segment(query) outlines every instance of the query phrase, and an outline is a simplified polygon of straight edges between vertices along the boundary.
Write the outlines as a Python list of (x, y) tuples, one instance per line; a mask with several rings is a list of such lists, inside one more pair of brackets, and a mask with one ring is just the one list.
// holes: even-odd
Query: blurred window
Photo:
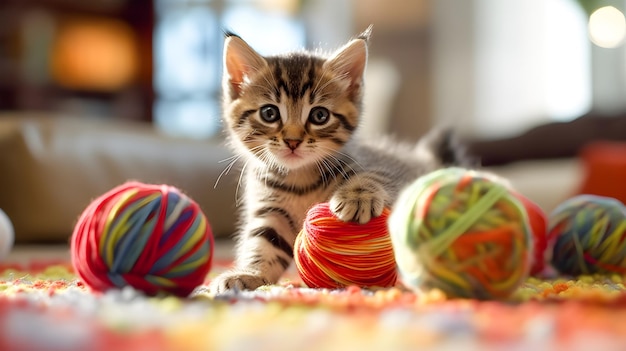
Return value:
[(583, 11), (573, 0), (526, 0), (522, 1), (476, 0), (461, 3), (456, 0), (442, 0), (436, 2), (434, 26), (435, 39), (434, 44), (436, 97), (435, 108), (437, 121), (463, 125), (463, 129), (474, 135), (489, 137), (499, 137), (515, 134), (537, 125), (550, 122), (571, 120), (589, 111), (592, 104), (592, 76), (591, 45), (587, 36), (587, 19)]
[[(278, 5), (271, 1), (231, 0), (157, 0), (155, 8), (156, 14), (154, 45), (154, 86), (155, 90), (154, 121), (159, 128), (170, 134), (198, 138), (205, 138), (215, 135), (220, 129), (223, 31), (228, 30), (240, 35), (262, 54), (268, 54), (305, 47), (305, 31), (303, 21), (286, 8), (291, 2), (285, 1)], [(267, 6), (270, 2), (275, 6)]]

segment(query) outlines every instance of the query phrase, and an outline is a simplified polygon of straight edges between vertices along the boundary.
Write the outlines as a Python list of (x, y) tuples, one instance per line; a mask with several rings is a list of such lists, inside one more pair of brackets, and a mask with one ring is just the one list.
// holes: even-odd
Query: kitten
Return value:
[(239, 37), (233, 34), (226, 34), (224, 53), (224, 125), (235, 154), (245, 160), (241, 182), (244, 188), (242, 223), (236, 250), (235, 268), (217, 277), (211, 282), (210, 289), (214, 294), (233, 289), (255, 289), (260, 286), (275, 283), (289, 266), (293, 258), (293, 245), (308, 210), (313, 204), (329, 201), (333, 212), (341, 220), (365, 223), (382, 213), (384, 207), (392, 204), (403, 187), (425, 173), (447, 165), (457, 164), (460, 157), (451, 142), (451, 133), (437, 130), (432, 132), (415, 145), (407, 145), (388, 140), (360, 140), (353, 136), (359, 123), (363, 85), (363, 77), (367, 59), (367, 44), (370, 34), (370, 28), (327, 58), (305, 51), (276, 56), (262, 57)]

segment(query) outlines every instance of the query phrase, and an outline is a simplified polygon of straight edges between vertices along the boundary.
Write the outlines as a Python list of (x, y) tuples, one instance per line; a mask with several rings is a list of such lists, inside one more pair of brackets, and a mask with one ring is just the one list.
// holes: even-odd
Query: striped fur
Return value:
[(449, 134), (435, 131), (416, 145), (401, 144), (391, 140), (359, 140), (353, 136), (359, 123), (364, 69), (366, 64), (369, 30), (326, 58), (305, 51), (278, 56), (262, 57), (236, 35), (227, 35), (225, 42), (224, 67), (224, 124), (237, 159), (242, 161), (241, 231), (238, 238), (235, 269), (215, 278), (210, 287), (213, 292), (220, 293), (233, 289), (254, 289), (259, 286), (276, 282), (291, 263), (293, 256), (293, 245), (307, 211), (313, 204), (329, 201), (334, 212), (342, 220), (366, 223), (370, 218), (381, 214), (384, 207), (392, 204), (402, 187), (424, 173), (443, 166), (441, 154), (451, 163), (456, 162)]

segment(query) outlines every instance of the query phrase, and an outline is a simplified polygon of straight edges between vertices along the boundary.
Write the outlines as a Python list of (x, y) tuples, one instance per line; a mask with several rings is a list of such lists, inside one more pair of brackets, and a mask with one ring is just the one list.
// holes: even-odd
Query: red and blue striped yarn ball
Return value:
[(550, 214), (549, 221), (548, 239), (551, 245), (551, 264), (560, 273), (574, 276), (584, 274), (609, 273), (626, 274), (626, 208), (619, 200), (609, 197), (585, 194), (573, 197), (563, 202)]
[(75, 227), (71, 241), (71, 257), (74, 270), (81, 280), (93, 290), (102, 292), (112, 289), (130, 286), (149, 295), (164, 293), (185, 297), (204, 281), (211, 268), (214, 246), (213, 234), (207, 219), (197, 203), (174, 187), (166, 185), (156, 185), (137, 182), (127, 182), (109, 191), (97, 198), (84, 210)]
[(342, 288), (354, 285), (365, 288), (382, 287), (390, 287), (395, 285), (397, 278), (397, 273), (393, 250), (387, 227), (387, 221), (390, 211), (386, 208), (381, 215), (373, 218), (367, 224), (361, 224), (354, 222), (343, 222), (334, 215), (330, 209), (328, 203), (321, 203), (314, 206), (309, 210), (305, 219), (302, 231), (297, 236), (294, 247), (294, 259), (301, 278), (306, 285), (311, 288), (324, 288), (331, 289)]

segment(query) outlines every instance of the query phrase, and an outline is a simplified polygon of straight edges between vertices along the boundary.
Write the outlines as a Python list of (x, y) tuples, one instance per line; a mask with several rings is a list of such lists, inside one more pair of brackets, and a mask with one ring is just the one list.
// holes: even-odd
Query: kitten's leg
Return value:
[(363, 172), (355, 175), (343, 184), (339, 186), (333, 195), (330, 200), (330, 207), (334, 214), (340, 219), (344, 221), (352, 221), (364, 224), (368, 222), (372, 218), (381, 215), (385, 206), (389, 205), (390, 201), (390, 197), (384, 186), (384, 179), (381, 175), (371, 172)]
[[(273, 216), (258, 218), (251, 222), (244, 228), (237, 246), (235, 268), (218, 276), (211, 282), (209, 289), (212, 293), (219, 294), (229, 290), (253, 290), (261, 286), (276, 283), (284, 272), (289, 266), (293, 258), (293, 241), (295, 237), (290, 226), (285, 226)], [(274, 209), (282, 214), (284, 210)]]

